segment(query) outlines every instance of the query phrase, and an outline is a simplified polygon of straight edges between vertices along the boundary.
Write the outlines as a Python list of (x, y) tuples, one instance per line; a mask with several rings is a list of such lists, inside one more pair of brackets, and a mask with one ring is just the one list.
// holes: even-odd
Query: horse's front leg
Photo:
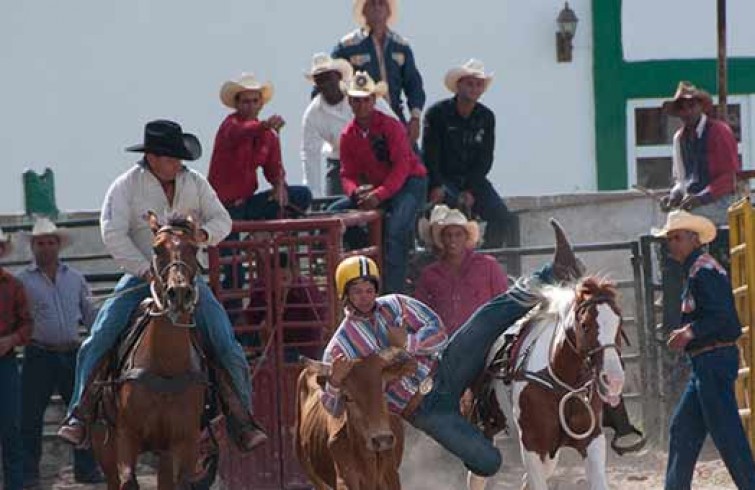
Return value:
[(545, 464), (538, 453), (527, 450), (522, 444), (521, 451), (522, 461), (526, 472), (525, 479), (525, 483), (523, 487), (529, 490), (548, 490), (547, 482), (548, 474), (548, 460)]
[(587, 448), (587, 456), (585, 463), (587, 478), (590, 490), (604, 490), (608, 488), (606, 473), (605, 469), (606, 463), (606, 441), (603, 433), (591, 441)]
[(125, 431), (116, 429), (117, 433), (116, 437), (118, 477), (120, 485), (119, 490), (138, 490), (139, 487), (136, 476), (136, 466), (140, 448), (140, 444), (135, 436), (126, 434)]

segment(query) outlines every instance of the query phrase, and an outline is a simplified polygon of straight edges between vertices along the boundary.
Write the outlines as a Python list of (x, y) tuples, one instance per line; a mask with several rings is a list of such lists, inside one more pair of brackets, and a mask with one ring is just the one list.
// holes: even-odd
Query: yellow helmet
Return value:
[(347, 258), (341, 261), (337, 267), (335, 274), (337, 293), (339, 298), (343, 298), (346, 292), (346, 288), (350, 282), (356, 279), (366, 279), (371, 280), (377, 289), (379, 286), (380, 273), (376, 263), (369, 257), (362, 255), (355, 255)]

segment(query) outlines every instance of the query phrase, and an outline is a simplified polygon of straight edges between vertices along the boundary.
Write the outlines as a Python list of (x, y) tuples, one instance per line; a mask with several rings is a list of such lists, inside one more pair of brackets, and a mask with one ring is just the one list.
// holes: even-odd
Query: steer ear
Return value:
[(304, 367), (311, 373), (315, 374), (317, 376), (329, 377), (331, 373), (331, 364), (311, 359), (304, 356), (300, 356), (300, 361), (304, 363)]
[(417, 362), (415, 358), (405, 350), (394, 347), (390, 347), (380, 352), (380, 356), (385, 362), (385, 366), (383, 370), (383, 377), (387, 379), (393, 379), (413, 374), (417, 368)]

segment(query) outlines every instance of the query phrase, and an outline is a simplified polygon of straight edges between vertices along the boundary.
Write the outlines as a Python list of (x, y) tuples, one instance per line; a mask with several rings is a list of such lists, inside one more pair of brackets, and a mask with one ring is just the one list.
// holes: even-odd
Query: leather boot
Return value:
[(560, 224), (555, 219), (551, 218), (550, 223), (554, 230), (555, 234), (556, 244), (553, 261), (553, 274), (556, 279), (567, 282), (576, 280), (583, 276), (585, 269), (584, 265), (575, 255), (567, 238)]
[(224, 371), (218, 368), (218, 376), (220, 400), (220, 404), (223, 412), (226, 417), (229, 434), (241, 452), (247, 452), (267, 442), (268, 438), (261, 426), (255, 421), (250, 411), (244, 408), (232, 385), (229, 375)]
[(606, 404), (603, 410), (603, 426), (612, 428), (614, 431), (614, 435), (611, 441), (611, 447), (615, 452), (621, 456), (627, 453), (638, 451), (644, 447), (646, 439), (641, 431), (631, 424), (624, 401), (622, 397), (619, 403), (616, 407), (611, 407)]

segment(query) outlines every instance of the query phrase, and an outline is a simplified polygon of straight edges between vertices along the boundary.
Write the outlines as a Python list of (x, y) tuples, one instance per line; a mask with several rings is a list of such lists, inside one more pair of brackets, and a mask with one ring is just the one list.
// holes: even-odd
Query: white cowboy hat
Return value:
[(682, 230), (694, 232), (698, 234), (701, 244), (709, 243), (715, 239), (717, 231), (713, 222), (707, 218), (687, 212), (683, 210), (675, 210), (668, 213), (666, 222), (663, 228), (653, 228), (651, 231), (654, 236), (659, 237), (666, 238), (670, 231), (678, 230)]
[(262, 83), (257, 80), (254, 74), (248, 73), (242, 73), (238, 79), (226, 81), (222, 86), (220, 92), (220, 98), (223, 104), (229, 108), (236, 109), (236, 96), (241, 92), (249, 90), (259, 90), (262, 94), (264, 104), (267, 104), (272, 98), (274, 91), (273, 85), (270, 82)]
[(304, 74), (305, 78), (314, 82), (314, 77), (319, 74), (331, 71), (336, 71), (340, 72), (342, 80), (345, 82), (351, 79), (353, 73), (353, 69), (349, 62), (343, 59), (334, 59), (329, 55), (325, 53), (316, 53), (312, 59), (312, 65), (309, 71)]
[(443, 249), (441, 237), (443, 229), (448, 226), (462, 226), (467, 232), (467, 238), (466, 247), (470, 249), (475, 247), (479, 241), (480, 237), (479, 225), (474, 221), (469, 220), (462, 212), (457, 209), (450, 209), (447, 205), (441, 204), (434, 207), (431, 212), (430, 219), (422, 218), (419, 223), (419, 233), (420, 237), (426, 245), (432, 245), (439, 249)]
[(0, 252), (0, 257), (8, 255), (12, 250), (12, 245), (10, 235), (6, 234), (0, 227), (0, 242), (3, 246)]
[(459, 80), (464, 77), (473, 77), (485, 80), (484, 92), (486, 91), (492, 82), (494, 74), (492, 72), (486, 73), (483, 63), (479, 60), (473, 58), (462, 65), (451, 69), (445, 74), (444, 83), (447, 89), (453, 93), (457, 93), (458, 89), (457, 85)]
[(35, 237), (51, 235), (57, 236), (60, 242), (61, 249), (71, 244), (71, 237), (68, 232), (57, 227), (48, 217), (41, 216), (36, 218), (36, 219), (31, 232), (27, 232), (22, 234), (29, 242)]
[(382, 81), (375, 83), (368, 73), (363, 71), (357, 71), (349, 81), (346, 90), (347, 95), (351, 97), (367, 97), (371, 95), (382, 97), (387, 93), (388, 89), (387, 85)]
[[(353, 17), (356, 24), (363, 28), (367, 27), (366, 23), (366, 19), (363, 13), (364, 7), (367, 0), (354, 0), (353, 9)], [(398, 0), (387, 0), (388, 5), (390, 10), (390, 14), (387, 20), (387, 25), (391, 26), (395, 24), (398, 18)]]

